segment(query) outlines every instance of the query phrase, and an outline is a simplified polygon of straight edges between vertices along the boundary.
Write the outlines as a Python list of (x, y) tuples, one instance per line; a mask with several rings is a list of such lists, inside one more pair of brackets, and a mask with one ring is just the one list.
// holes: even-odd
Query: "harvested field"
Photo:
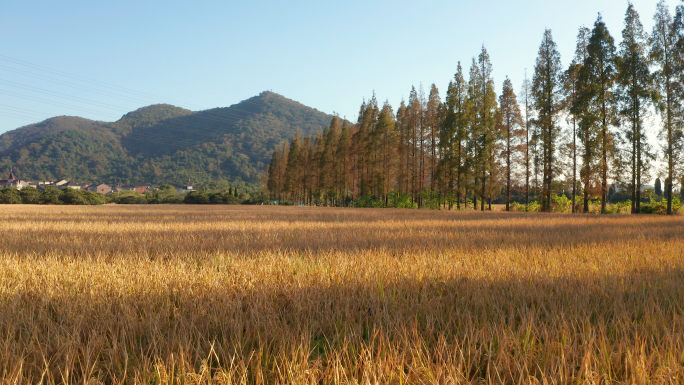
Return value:
[(87, 207), (4, 205), (0, 233), (0, 373), (3, 383), (257, 383), (357, 383), (361, 384), (442, 383), (628, 383), (684, 383), (684, 217), (457, 212), (405, 210), (222, 206), (111, 206)]

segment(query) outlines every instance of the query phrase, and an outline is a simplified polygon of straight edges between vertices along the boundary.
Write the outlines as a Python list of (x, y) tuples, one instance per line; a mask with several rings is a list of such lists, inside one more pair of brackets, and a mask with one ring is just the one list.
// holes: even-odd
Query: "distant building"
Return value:
[(100, 183), (102, 184), (92, 184), (87, 187), (87, 191), (95, 192), (103, 194), (107, 194), (111, 192), (112, 191), (111, 187), (106, 184)]
[(181, 187), (180, 192), (182, 193), (186, 193), (194, 191), (196, 191), (191, 183), (189, 183), (186, 185)]
[(118, 191), (133, 191), (139, 193), (139, 194), (143, 194), (151, 188), (148, 184), (130, 184), (128, 185), (119, 186)]
[(13, 173), (13, 170), (11, 170), (9, 175), (7, 179), (3, 180), (0, 180), (0, 188), (3, 188), (12, 187), (17, 189), (20, 190), (24, 187), (30, 186), (28, 182), (17, 179)]
[(87, 187), (87, 184), (79, 184), (72, 182), (68, 182), (68, 183), (60, 185), (59, 186), (60, 189), (69, 188), (77, 190), (86, 189), (83, 187)]

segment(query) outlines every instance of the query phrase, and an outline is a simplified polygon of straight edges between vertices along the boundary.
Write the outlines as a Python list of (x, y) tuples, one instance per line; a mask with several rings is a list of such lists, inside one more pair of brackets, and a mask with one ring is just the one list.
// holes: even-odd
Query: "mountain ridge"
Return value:
[(219, 189), (235, 185), (245, 188), (255, 188), (274, 148), (281, 143), (290, 139), (299, 131), (304, 135), (313, 135), (329, 123), (333, 116), (266, 90), (258, 95), (227, 107), (220, 107), (199, 111), (193, 111), (167, 104), (155, 104), (130, 111), (114, 122), (95, 121), (79, 117), (59, 116), (3, 133), (0, 137), (0, 172), (7, 172), (13, 167), (22, 179), (49, 180), (64, 178), (80, 182), (181, 184), (191, 180), (198, 186)]

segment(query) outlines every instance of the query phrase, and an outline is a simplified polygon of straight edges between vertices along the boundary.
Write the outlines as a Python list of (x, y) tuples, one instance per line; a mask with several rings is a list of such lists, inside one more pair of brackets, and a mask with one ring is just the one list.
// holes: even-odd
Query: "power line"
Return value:
[(75, 109), (79, 109), (86, 112), (94, 113), (102, 115), (111, 116), (117, 116), (111, 114), (100, 111), (93, 110), (85, 108), (71, 106), (62, 103), (54, 102), (43, 99), (28, 96), (7, 91), (0, 90), (0, 93), (20, 98), (52, 105), (57, 106)]

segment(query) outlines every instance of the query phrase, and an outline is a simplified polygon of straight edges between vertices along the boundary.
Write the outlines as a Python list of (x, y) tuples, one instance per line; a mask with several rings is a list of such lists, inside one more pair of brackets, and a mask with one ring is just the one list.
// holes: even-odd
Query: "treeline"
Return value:
[[(507, 77), (497, 97), (492, 75), (493, 69), (487, 50), (483, 47), (466, 74), (460, 62), (442, 101), (434, 83), (426, 96), (422, 88), (412, 88), (407, 102), (402, 101), (396, 113), (387, 101), (380, 106), (375, 96), (361, 104), (357, 123), (353, 125), (337, 117), (316, 137), (295, 137), (290, 143), (274, 150), (268, 169), (267, 191), (272, 200), (301, 204), (348, 205), (368, 200), (385, 207), (408, 200), (417, 207), (432, 205), (461, 208), (467, 205), (484, 210), (494, 202), (504, 202), (508, 211), (513, 201), (526, 206), (537, 200), (542, 211), (552, 211), (559, 196), (570, 198), (572, 211), (589, 212), (592, 200), (600, 200), (600, 210), (606, 213), (610, 195), (628, 202), (631, 213), (639, 213), (642, 207), (644, 183), (653, 172), (665, 174), (666, 213), (673, 213), (673, 185), (680, 181), (683, 150), (684, 44), (684, 5), (679, 5), (673, 18), (665, 1), (660, 1), (654, 14), (655, 25), (651, 34), (646, 32), (633, 5), (628, 5), (621, 42), (617, 47), (600, 14), (592, 28), (579, 28), (575, 53), (568, 66), (564, 68), (550, 29), (544, 32), (531, 78), (525, 77), (519, 97)], [(659, 135), (663, 150), (658, 152), (647, 140), (645, 123), (650, 111), (656, 111), (662, 119)], [(662, 158), (665, 170), (655, 170), (652, 164)]]
[(168, 185), (163, 185), (156, 191), (143, 194), (132, 192), (113, 193), (105, 195), (98, 193), (84, 190), (67, 188), (61, 190), (50, 186), (40, 190), (33, 187), (25, 187), (20, 190), (13, 188), (0, 188), (0, 204), (37, 204), (60, 205), (100, 205), (109, 203), (124, 204), (220, 204), (224, 205), (247, 204), (269, 204), (269, 200), (265, 196), (257, 194), (253, 196), (247, 193), (238, 193), (237, 189), (231, 188), (226, 192), (208, 191), (194, 191), (180, 196), (175, 194), (175, 187)]

